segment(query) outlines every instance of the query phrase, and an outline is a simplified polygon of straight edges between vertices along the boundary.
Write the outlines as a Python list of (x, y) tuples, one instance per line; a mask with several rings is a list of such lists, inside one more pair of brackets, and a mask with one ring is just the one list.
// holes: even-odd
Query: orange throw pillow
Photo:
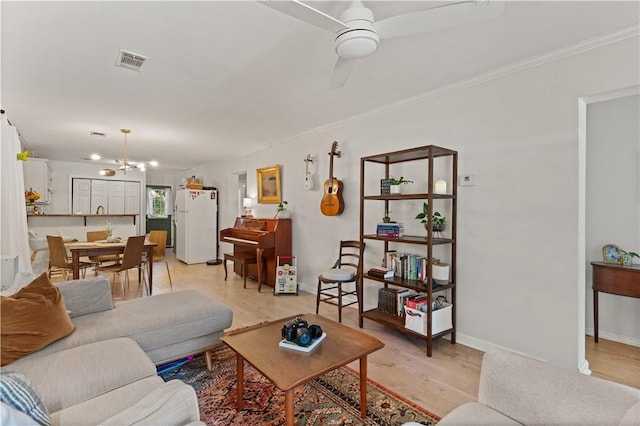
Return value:
[(45, 272), (28, 285), (11, 296), (1, 296), (0, 303), (0, 328), (1, 332), (0, 341), (0, 365), (4, 366), (36, 351), (55, 341), (72, 333), (76, 329), (66, 310), (60, 290), (51, 284)]

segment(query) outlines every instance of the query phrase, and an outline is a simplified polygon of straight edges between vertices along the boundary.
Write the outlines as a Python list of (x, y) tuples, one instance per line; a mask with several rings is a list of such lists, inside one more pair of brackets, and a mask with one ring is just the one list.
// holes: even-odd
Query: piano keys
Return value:
[[(251, 218), (237, 217), (233, 227), (220, 230), (220, 241), (233, 244), (233, 255), (243, 252), (255, 254), (260, 260), (258, 265), (248, 265), (249, 272), (248, 276), (255, 279), (258, 275), (258, 266), (264, 262), (266, 272), (263, 279), (263, 283), (275, 287), (276, 256), (291, 256), (291, 219)], [(233, 264), (235, 273), (242, 274), (240, 265)]]

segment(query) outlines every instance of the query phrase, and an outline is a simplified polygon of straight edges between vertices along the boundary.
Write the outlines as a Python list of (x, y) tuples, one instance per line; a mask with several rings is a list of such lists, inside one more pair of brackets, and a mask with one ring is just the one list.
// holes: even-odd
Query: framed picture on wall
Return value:
[(257, 169), (258, 202), (265, 204), (275, 204), (280, 203), (281, 199), (280, 178), (280, 172), (279, 165), (275, 165), (273, 166), (265, 167)]
[(623, 264), (623, 258), (621, 250), (619, 247), (613, 244), (608, 244), (602, 247), (603, 259), (604, 263), (619, 264)]

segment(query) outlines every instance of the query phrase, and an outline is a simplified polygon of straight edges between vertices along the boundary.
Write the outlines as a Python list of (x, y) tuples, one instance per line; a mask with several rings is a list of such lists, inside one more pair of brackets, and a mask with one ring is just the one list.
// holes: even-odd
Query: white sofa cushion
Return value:
[(38, 390), (50, 413), (75, 405), (123, 386), (145, 378), (157, 376), (155, 366), (137, 344), (130, 338), (120, 338), (97, 342), (68, 349), (64, 351), (52, 353), (44, 357), (33, 358), (27, 357), (12, 363), (12, 369), (22, 372)]
[(197, 410), (192, 409), (199, 406), (194, 388), (178, 380), (171, 380), (151, 392), (131, 407), (101, 423), (102, 425), (123, 426), (134, 425), (138, 426), (172, 425), (183, 425), (198, 421)]
[(111, 290), (110, 284), (108, 278), (103, 276), (63, 282), (55, 284), (61, 291), (66, 308), (69, 312), (70, 317), (72, 318), (84, 315), (113, 309)]

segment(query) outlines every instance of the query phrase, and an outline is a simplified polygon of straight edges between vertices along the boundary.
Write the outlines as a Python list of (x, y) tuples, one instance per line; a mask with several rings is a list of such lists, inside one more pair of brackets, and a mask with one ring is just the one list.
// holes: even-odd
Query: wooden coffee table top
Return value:
[[(318, 315), (310, 314), (301, 314), (229, 332), (221, 340), (269, 379), (281, 390), (287, 391), (382, 348), (384, 344), (376, 338), (359, 331)], [(279, 347), (278, 343), (282, 340), (281, 329), (285, 322), (293, 321), (298, 315), (310, 324), (318, 324), (328, 336), (311, 352), (306, 353)]]

